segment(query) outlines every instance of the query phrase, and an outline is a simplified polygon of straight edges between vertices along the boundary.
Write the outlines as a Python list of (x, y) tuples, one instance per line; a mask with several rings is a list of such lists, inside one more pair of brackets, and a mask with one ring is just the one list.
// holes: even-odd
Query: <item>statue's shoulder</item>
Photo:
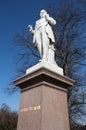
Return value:
[(40, 19), (39, 19), (35, 22), (38, 23), (40, 22)]

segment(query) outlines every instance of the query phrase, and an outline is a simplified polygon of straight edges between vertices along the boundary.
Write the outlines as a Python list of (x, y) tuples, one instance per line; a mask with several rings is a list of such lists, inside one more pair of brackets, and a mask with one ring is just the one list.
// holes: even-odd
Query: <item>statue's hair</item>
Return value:
[(40, 12), (45, 12), (47, 15), (47, 11), (43, 9), (39, 12), (42, 13)]

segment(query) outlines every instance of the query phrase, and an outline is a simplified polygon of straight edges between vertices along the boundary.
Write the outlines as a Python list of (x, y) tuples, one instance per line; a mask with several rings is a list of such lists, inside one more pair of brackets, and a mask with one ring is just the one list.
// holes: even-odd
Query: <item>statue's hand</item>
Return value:
[(46, 15), (46, 20), (49, 20), (50, 16), (49, 18), (49, 14)]
[(32, 31), (33, 29), (34, 28), (30, 25), (29, 25), (26, 27), (30, 30), (28, 31)]

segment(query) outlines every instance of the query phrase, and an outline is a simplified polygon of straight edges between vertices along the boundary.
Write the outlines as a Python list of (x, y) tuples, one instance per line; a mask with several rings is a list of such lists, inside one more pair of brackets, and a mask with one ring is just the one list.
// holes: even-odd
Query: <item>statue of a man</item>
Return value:
[[(33, 42), (35, 45), (35, 46), (39, 51), (41, 59), (42, 60), (50, 61), (50, 57), (53, 57), (54, 58), (54, 54), (55, 51), (53, 43), (55, 42), (54, 34), (52, 29), (52, 25), (55, 25), (56, 23), (56, 21), (51, 17), (49, 15), (45, 10), (41, 10), (40, 13), (40, 19), (36, 21), (35, 28), (33, 31), (33, 27), (30, 25), (28, 25), (29, 30), (32, 35), (33, 33)], [(53, 59), (52, 58), (53, 62), (54, 62), (54, 59)], [(49, 54), (50, 53), (52, 54)]]

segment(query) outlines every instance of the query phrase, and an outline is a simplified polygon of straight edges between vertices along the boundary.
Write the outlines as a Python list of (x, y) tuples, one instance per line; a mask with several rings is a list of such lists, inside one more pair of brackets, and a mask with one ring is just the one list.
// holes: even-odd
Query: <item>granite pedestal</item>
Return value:
[[(69, 78), (65, 77), (62, 72), (57, 72), (57, 69), (53, 66), (55, 68), (50, 67), (52, 65), (49, 65), (49, 66), (44, 63), (40, 63), (32, 67), (26, 71), (26, 75), (15, 80), (14, 83), (15, 85), (20, 87), (21, 91), (21, 95), (20, 108), (19, 113), (17, 130), (69, 130), (69, 118), (68, 114), (67, 95), (67, 89), (74, 84), (74, 81)], [(63, 70), (59, 68), (60, 71), (62, 71)]]

